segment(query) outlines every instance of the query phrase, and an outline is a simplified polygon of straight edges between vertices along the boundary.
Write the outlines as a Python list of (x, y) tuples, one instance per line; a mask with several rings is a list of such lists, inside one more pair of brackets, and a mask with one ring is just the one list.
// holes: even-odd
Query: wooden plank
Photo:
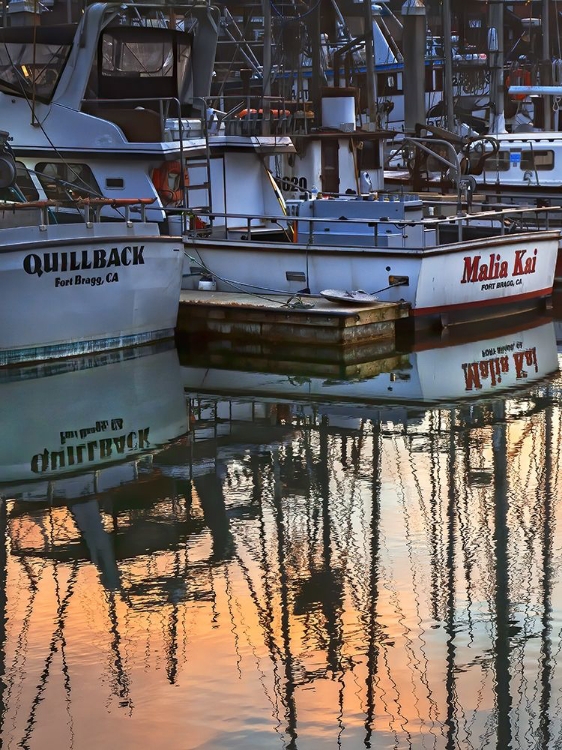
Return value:
[(205, 336), (284, 343), (295, 345), (349, 346), (363, 342), (394, 339), (396, 321), (408, 317), (408, 308), (401, 304), (376, 302), (367, 307), (345, 307), (320, 297), (308, 296), (302, 299), (293, 295), (270, 295), (266, 298), (237, 293), (182, 291), (178, 319), (178, 333), (197, 333)]

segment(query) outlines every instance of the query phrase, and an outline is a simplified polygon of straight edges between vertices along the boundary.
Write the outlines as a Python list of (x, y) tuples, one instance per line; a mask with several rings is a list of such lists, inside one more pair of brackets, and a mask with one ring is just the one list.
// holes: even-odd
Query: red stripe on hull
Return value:
[(415, 308), (411, 309), (411, 315), (415, 317), (437, 315), (450, 312), (470, 309), (490, 307), (496, 307), (502, 305), (514, 305), (527, 300), (538, 299), (551, 296), (553, 291), (552, 286), (544, 289), (517, 295), (506, 297), (500, 297), (493, 299), (489, 299), (472, 302), (454, 304), (442, 306)]

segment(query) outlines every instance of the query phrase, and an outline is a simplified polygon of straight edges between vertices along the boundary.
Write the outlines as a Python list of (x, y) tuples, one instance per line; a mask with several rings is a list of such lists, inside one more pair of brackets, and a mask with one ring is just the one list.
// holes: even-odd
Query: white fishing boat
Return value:
[[(111, 202), (106, 199), (86, 199), (64, 203), (49, 200), (26, 202), (15, 184), (16, 168), (7, 144), (7, 132), (0, 135), (0, 161), (2, 168), (0, 197), (0, 366), (48, 360), (127, 347), (173, 337), (177, 320), (183, 252), (178, 239), (161, 235), (159, 225), (143, 218), (148, 200), (114, 200), (111, 208), (122, 215), (119, 221), (100, 222), (100, 212)], [(61, 211), (74, 213), (74, 223), (59, 223)], [(130, 221), (130, 211), (140, 210), (141, 221)]]
[[(100, 213), (104, 220), (120, 219), (120, 211), (113, 206), (114, 199), (150, 199), (145, 216), (161, 225), (164, 233), (180, 235), (178, 206), (206, 206), (209, 211), (240, 209), (240, 203), (226, 206), (225, 192), (232, 188), (221, 181), (220, 165), (225, 158), (236, 164), (246, 151), (261, 155), (295, 150), (288, 136), (261, 134), (246, 126), (237, 97), (234, 103), (227, 98), (222, 102), (235, 110), (228, 118), (209, 98), (220, 20), (218, 8), (204, 4), (168, 7), (160, 5), (94, 3), (86, 7), (78, 23), (48, 26), (4, 28), (0, 30), (0, 103), (5, 128), (13, 134), (11, 145), (20, 173), (20, 186), (27, 200), (66, 200), (77, 197), (108, 198)], [(267, 168), (258, 160), (259, 171), (251, 176), (259, 182), (252, 196), (256, 211), (281, 213), (275, 193), (260, 197), (261, 185), (266, 186), (272, 178)], [(60, 214), (69, 223), (76, 219), (70, 211)], [(140, 220), (140, 212), (129, 212), (131, 221)]]
[[(212, 6), (188, 6), (165, 20), (162, 8), (96, 3), (88, 7), (77, 26), (3, 30), (0, 51), (0, 99), (8, 126), (18, 134), (11, 147), (30, 176), (23, 187), (27, 198), (52, 198), (60, 194), (151, 199), (146, 215), (168, 233), (182, 236), (189, 259), (183, 269), (183, 289), (197, 288), (203, 276), (212, 275), (218, 289), (320, 293), (326, 289), (375, 293), (383, 301), (408, 303), (414, 320), (446, 323), (496, 315), (539, 305), (551, 294), (558, 233), (545, 230), (543, 219), (531, 213), (453, 213), (439, 202), (428, 208), (412, 195), (390, 201), (384, 198), (382, 133), (322, 125), (347, 124), (340, 114), (354, 105), (349, 96), (337, 97), (331, 89), (315, 118), (316, 133), (294, 144), (289, 134), (298, 131), (298, 114), (270, 97), (209, 98), (220, 18)], [(285, 174), (305, 189), (287, 203), (279, 186)], [(119, 216), (113, 205), (106, 205), (100, 213), (105, 220)], [(28, 280), (45, 282), (53, 274), (34, 274)], [(326, 199), (311, 201), (317, 187)]]
[[(246, 231), (227, 230), (221, 236), (198, 236), (195, 231), (184, 238), (190, 265), (184, 280), (184, 288), (194, 288), (202, 273), (212, 278), (219, 290), (240, 289), (251, 293), (278, 292), (301, 294), (342, 291), (342, 301), (349, 301), (348, 292), (363, 290), (372, 301), (402, 302), (410, 306), (410, 321), (421, 327), (450, 324), (500, 316), (542, 305), (552, 292), (560, 231), (539, 230), (534, 218), (525, 211), (485, 211), (439, 218), (425, 216), (423, 202), (414, 196), (376, 196), (306, 201), (299, 203), (290, 229), (296, 242), (261, 239), (259, 232), (251, 229), (256, 217), (247, 217)], [(516, 231), (517, 225), (535, 227), (532, 231)]]
[[(53, 224), (56, 206), (49, 201), (40, 205), (33, 203), (5, 203), (0, 208), (0, 365), (52, 359), (136, 345), (173, 336), (177, 318), (183, 252), (177, 238), (161, 236), (158, 225), (152, 222), (131, 222), (125, 218), (115, 222), (94, 221), (97, 206), (85, 205), (84, 221), (80, 223)], [(24, 226), (13, 226), (14, 219), (25, 215)], [(31, 225), (29, 213), (36, 215), (36, 222)], [(10, 226), (5, 226), (1, 220), (6, 217)], [(121, 205), (121, 210), (128, 211), (130, 207)]]

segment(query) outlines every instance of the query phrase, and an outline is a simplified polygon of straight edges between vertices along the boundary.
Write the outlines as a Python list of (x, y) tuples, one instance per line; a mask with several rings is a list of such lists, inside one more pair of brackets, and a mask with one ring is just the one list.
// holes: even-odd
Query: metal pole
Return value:
[(270, 135), (270, 106), (271, 86), (272, 50), (271, 44), (272, 40), (271, 9), (270, 0), (262, 0), (263, 26), (263, 66), (262, 70), (263, 80), (263, 112), (262, 135)]
[(369, 123), (369, 129), (374, 130), (377, 126), (377, 85), (374, 67), (374, 62), (373, 17), (371, 0), (364, 0), (365, 20), (365, 50), (366, 66), (367, 96)]
[(426, 10), (422, 0), (406, 0), (401, 9), (403, 20), (404, 37), (403, 41), (404, 57), (403, 86), (404, 110), (404, 130), (408, 133), (414, 132), (417, 124), (425, 125), (426, 119), (425, 96), (425, 57), (426, 35)]
[(451, 36), (452, 32), (451, 23), (451, 15), (450, 0), (443, 0), (442, 20), (443, 28), (444, 72), (444, 92), (446, 108), (446, 125), (447, 129), (453, 132), (455, 124), (454, 119), (453, 92), (452, 57), (452, 49)]
[[(541, 78), (541, 84), (548, 85), (552, 83), (552, 64), (550, 52), (550, 34), (549, 11), (549, 0), (542, 0), (542, 13), (541, 17), (542, 35), (542, 55)], [(551, 97), (547, 95), (544, 99), (544, 130), (551, 130), (553, 126), (553, 117)]]
[(320, 14), (321, 3), (319, 1), (313, 12), (310, 20), (309, 33), (312, 55), (311, 53), (312, 65), (312, 77), (309, 84), (310, 89), (309, 96), (312, 100), (314, 115), (314, 122), (317, 127), (321, 122), (321, 89), (324, 82), (324, 75), (321, 63), (320, 36), (321, 31)]
[(488, 45), (490, 64), (490, 100), (491, 114), (490, 133), (496, 133), (505, 132), (505, 118), (504, 109), (505, 105), (503, 71), (504, 65), (503, 14), (503, 2), (499, 0), (490, 3), (490, 18), (488, 36)]
[(507, 474), (508, 470), (506, 463), (508, 450), (506, 434), (507, 427), (504, 401), (497, 401), (493, 407), (495, 423), (493, 427), (494, 501), (495, 512), (494, 525), (496, 586), (495, 587), (495, 632), (494, 657), (496, 693), (497, 727), (497, 750), (511, 747), (512, 733), (511, 722), (512, 700), (510, 690), (511, 685), (510, 658), (511, 649), (510, 640), (509, 562), (508, 498), (509, 494)]

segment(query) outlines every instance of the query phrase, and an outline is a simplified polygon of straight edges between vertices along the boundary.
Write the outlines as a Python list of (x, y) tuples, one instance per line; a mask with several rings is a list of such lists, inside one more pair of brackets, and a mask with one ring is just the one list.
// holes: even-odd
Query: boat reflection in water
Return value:
[[(100, 568), (105, 584), (114, 589), (119, 584), (110, 539), (101, 522), (99, 502), (108, 496), (112, 497), (134, 482), (137, 489), (152, 480), (154, 453), (163, 450), (173, 440), (187, 433), (187, 415), (177, 352), (172, 342), (158, 344), (34, 367), (16, 368), (2, 372), (0, 384), (0, 496), (17, 502), (32, 501), (54, 506), (65, 501), (88, 548), (90, 558)], [(61, 540), (53, 536), (53, 543), (60, 549)]]
[[(384, 402), (420, 403), (453, 401), (459, 399), (488, 397), (535, 382), (558, 370), (555, 328), (553, 321), (538, 320), (524, 328), (497, 332), (489, 338), (478, 338), (441, 344), (429, 343), (408, 354), (393, 354), (375, 362), (348, 366), (344, 380), (333, 373), (333, 367), (326, 366), (326, 372), (312, 376), (294, 375), (256, 369), (252, 372), (234, 372), (228, 369), (228, 357), (220, 367), (209, 367), (206, 361), (199, 367), (195, 356), (184, 363), (184, 382), (187, 389), (218, 393), (223, 391), (245, 395), (293, 399), (307, 399), (352, 402), (363, 405)], [(205, 360), (204, 355), (197, 358)]]
[[(85, 502), (94, 501), (114, 567), (112, 576), (92, 565), (71, 491), (52, 488), (49, 504), (24, 502), (40, 496), (39, 483), (17, 483), (15, 449), (7, 462), (11, 485), (4, 508), (8, 542), (2, 567), (5, 587), (2, 738), (7, 747), (129, 747), (135, 742), (146, 748), (349, 748), (552, 747), (562, 731), (561, 584), (557, 566), (562, 540), (560, 497), (561, 384), (553, 322), (480, 340), (390, 357), (372, 366), (378, 376), (345, 380), (208, 368), (184, 355), (152, 393), (181, 420), (187, 406), (192, 434), (153, 454), (150, 467), (125, 485), (94, 488)], [(61, 445), (45, 438), (25, 444), (26, 472), (32, 458)], [(92, 424), (85, 413), (75, 420), (66, 415), (54, 434)], [(99, 420), (117, 418), (119, 399), (107, 415), (98, 390)], [(138, 411), (130, 429), (152, 424)], [(175, 399), (177, 380), (187, 389)]]

